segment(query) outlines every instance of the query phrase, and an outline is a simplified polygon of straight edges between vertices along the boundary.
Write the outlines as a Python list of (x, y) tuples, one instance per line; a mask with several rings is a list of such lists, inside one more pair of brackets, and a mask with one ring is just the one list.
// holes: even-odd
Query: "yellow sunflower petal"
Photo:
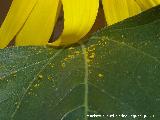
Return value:
[(64, 20), (65, 18), (64, 25), (64, 29), (62, 34), (59, 38), (59, 39), (54, 42), (49, 44), (49, 45), (54, 46), (66, 46), (77, 42), (87, 34), (90, 30), (95, 21), (98, 10), (99, 4), (99, 0), (62, 0), (63, 7), (64, 11)]
[(141, 12), (141, 10), (137, 3), (133, 0), (102, 0), (104, 11), (106, 16), (106, 20), (109, 26), (110, 25), (111, 25), (118, 22), (123, 20), (127, 18), (135, 15)]
[(38, 0), (13, 0), (12, 4), (8, 13), (5, 20), (4, 21), (0, 29), (0, 48), (2, 48), (6, 47), (9, 43), (15, 36), (18, 32), (25, 22), (30, 13), (35, 5), (37, 1)]
[(18, 35), (17, 34), (16, 41), (16, 45), (20, 46), (29, 45), (46, 45), (48, 42), (51, 35), (56, 21), (57, 15), (57, 11), (61, 10), (59, 8), (59, 0), (39, 0), (36, 5), (34, 9), (29, 17), (26, 22), (24, 26)]
[(139, 5), (142, 9), (142, 10), (146, 10), (155, 6), (160, 5), (160, 0), (135, 0)]

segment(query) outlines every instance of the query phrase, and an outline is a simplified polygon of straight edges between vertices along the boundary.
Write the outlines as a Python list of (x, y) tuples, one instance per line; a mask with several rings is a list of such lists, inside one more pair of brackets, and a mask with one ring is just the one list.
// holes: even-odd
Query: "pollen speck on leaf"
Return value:
[(104, 75), (100, 73), (99, 72), (98, 77), (100, 77), (100, 78), (104, 77)]
[(44, 77), (41, 75), (39, 75), (38, 78), (41, 79)]
[(65, 62), (64, 64), (63, 62), (61, 65), (62, 68), (65, 68), (66, 66)]
[(34, 87), (36, 88), (40, 86), (39, 84), (35, 84)]

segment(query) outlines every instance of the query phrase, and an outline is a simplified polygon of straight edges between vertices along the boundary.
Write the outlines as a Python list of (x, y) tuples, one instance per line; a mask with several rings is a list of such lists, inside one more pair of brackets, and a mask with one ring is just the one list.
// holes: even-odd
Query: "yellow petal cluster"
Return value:
[(134, 0), (103, 0), (102, 3), (103, 1), (105, 16), (106, 14), (106, 20), (109, 26), (110, 25), (111, 25), (115, 23), (123, 20), (127, 18), (135, 15), (141, 12), (141, 8), (138, 5)]
[(159, 5), (160, 4), (160, 0), (135, 0), (141, 8), (142, 10), (146, 10), (155, 6)]
[(16, 39), (15, 41), (17, 46), (32, 45), (44, 45), (48, 43), (48, 39), (49, 40), (53, 30), (54, 26), (56, 22), (57, 16), (57, 12), (59, 12), (60, 7), (59, 0), (38, 0), (38, 1), (35, 7), (28, 17), (27, 20), (23, 26), (18, 34), (17, 33)]
[(63, 7), (64, 13), (64, 28), (62, 33), (60, 37), (55, 42), (51, 43), (50, 44), (50, 45), (57, 46), (65, 46), (69, 44), (72, 44), (77, 42), (82, 38), (89, 32), (93, 25), (96, 18), (97, 12), (98, 12), (99, 4), (99, 0), (62, 0)]
[[(67, 46), (76, 43), (80, 40), (89, 32), (93, 25), (95, 21), (98, 12), (99, 4), (100, 0), (13, 0), (12, 4), (6, 17), (3, 23), (0, 28), (0, 48), (5, 48), (15, 37), (15, 43), (17, 46), (36, 45), (44, 45), (48, 44), (52, 46)], [(127, 18), (138, 14), (143, 11), (160, 4), (160, 0), (102, 0), (103, 7), (107, 24), (110, 25), (114, 24)], [(63, 5), (64, 17), (64, 28), (62, 33), (56, 41), (52, 43), (48, 43), (53, 31), (59, 14)]]
[[(0, 48), (2, 48), (6, 47), (13, 38), (16, 37), (17, 33), (18, 33), (24, 24), (28, 17), (34, 9), (35, 6), (38, 0), (13, 0), (12, 4), (11, 5), (10, 9), (3, 23), (0, 28)], [(30, 29), (32, 29), (31, 27)]]

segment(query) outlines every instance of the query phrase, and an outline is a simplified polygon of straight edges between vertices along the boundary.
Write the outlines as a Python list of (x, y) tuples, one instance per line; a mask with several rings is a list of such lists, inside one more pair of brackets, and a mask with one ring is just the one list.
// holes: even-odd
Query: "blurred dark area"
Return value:
[[(97, 18), (91, 30), (85, 37), (86, 38), (90, 36), (91, 34), (92, 33), (98, 30), (99, 29), (100, 29), (106, 25), (104, 14), (102, 4), (100, 3), (99, 11), (97, 17)], [(59, 15), (56, 25), (53, 31), (52, 35), (50, 39), (50, 43), (51, 42), (58, 38), (61, 33), (62, 33), (64, 25), (64, 21), (63, 14), (64, 16), (63, 10), (62, 8), (60, 15), (59, 13)], [(6, 16), (12, 2), (12, 0), (0, 0), (0, 24), (1, 26)], [(12, 43), (10, 44), (13, 44), (13, 40)]]
[(4, 20), (6, 16), (12, 1), (13, 0), (0, 0), (0, 26)]

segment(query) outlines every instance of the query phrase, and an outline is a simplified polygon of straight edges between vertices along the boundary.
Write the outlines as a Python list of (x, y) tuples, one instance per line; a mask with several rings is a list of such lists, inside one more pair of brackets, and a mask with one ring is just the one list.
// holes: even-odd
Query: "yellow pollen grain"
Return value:
[(62, 68), (65, 68), (67, 66), (65, 65), (67, 64), (63, 63), (61, 64)]
[(16, 74), (14, 74), (13, 77), (16, 77)]
[(69, 51), (71, 52), (66, 56), (65, 56), (63, 60), (61, 60), (61, 65), (63, 69), (66, 65), (66, 63), (68, 63), (72, 60), (76, 58), (76, 57), (80, 55), (81, 52), (80, 51), (76, 51), (75, 48), (72, 47), (68, 49), (73, 51)]
[(51, 81), (53, 79), (52, 76), (48, 76), (48, 80)]
[(95, 53), (92, 53), (89, 57), (90, 59), (94, 59), (95, 57)]
[(96, 45), (93, 45), (89, 46), (86, 50), (87, 61), (89, 65), (90, 66), (93, 62), (94, 59), (96, 55), (95, 53), (96, 47)]
[(75, 55), (79, 55), (80, 53), (80, 51), (75, 51), (75, 53), (74, 51)]
[(100, 78), (104, 77), (104, 75), (100, 73), (99, 72), (98, 77), (100, 77)]
[(51, 63), (49, 63), (49, 66), (52, 68), (54, 68), (55, 64)]
[(39, 87), (39, 84), (35, 84), (34, 86), (35, 88)]
[(41, 75), (39, 75), (38, 78), (41, 79), (44, 77)]
[(68, 55), (68, 58), (72, 59), (76, 56), (73, 55)]
[(75, 48), (74, 47), (70, 47), (69, 50), (74, 50)]

